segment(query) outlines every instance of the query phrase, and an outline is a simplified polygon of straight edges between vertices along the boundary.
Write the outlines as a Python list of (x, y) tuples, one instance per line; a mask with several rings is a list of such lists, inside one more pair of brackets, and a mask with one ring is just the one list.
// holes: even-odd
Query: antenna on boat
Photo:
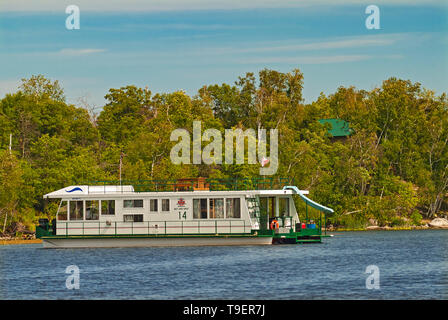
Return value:
[(119, 177), (120, 185), (122, 185), (122, 167), (123, 159), (125, 155), (121, 149), (121, 151), (119, 165)]

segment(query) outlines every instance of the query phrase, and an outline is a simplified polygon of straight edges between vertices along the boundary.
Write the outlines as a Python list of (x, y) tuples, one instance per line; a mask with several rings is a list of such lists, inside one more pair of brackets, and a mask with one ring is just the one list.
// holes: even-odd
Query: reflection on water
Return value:
[[(5, 299), (448, 299), (448, 230), (423, 230), (417, 231), (391, 231), (334, 233), (336, 237), (325, 239), (323, 244), (225, 247), (138, 248), (94, 249), (42, 249), (40, 245), (22, 245), (0, 246), (0, 298)], [(369, 264), (378, 266), (380, 273), (380, 290), (366, 289), (366, 268)], [(68, 275), (65, 271), (68, 265), (77, 265), (80, 270), (80, 290), (68, 290), (65, 285)]]

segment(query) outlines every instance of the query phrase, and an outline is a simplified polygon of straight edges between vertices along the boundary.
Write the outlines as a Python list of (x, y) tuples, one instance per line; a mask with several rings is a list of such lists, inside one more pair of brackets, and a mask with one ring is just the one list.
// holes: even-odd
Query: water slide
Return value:
[(308, 198), (300, 192), (300, 190), (295, 186), (286, 186), (282, 189), (285, 190), (292, 190), (301, 197), (303, 201), (305, 201), (306, 204), (318, 210), (328, 213), (332, 213), (335, 211), (332, 209), (319, 204)]

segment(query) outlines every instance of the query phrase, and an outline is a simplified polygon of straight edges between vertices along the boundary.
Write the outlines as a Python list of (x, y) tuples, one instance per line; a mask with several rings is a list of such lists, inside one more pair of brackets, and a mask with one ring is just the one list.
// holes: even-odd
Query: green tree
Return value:
[(21, 188), (24, 183), (22, 176), (22, 170), (19, 161), (16, 157), (5, 150), (0, 150), (0, 215), (2, 218), (2, 232), (4, 232), (7, 225), (8, 219), (13, 219), (16, 215), (19, 203)]
[(57, 80), (53, 82), (42, 75), (34, 75), (28, 79), (23, 78), (20, 88), (25, 95), (29, 95), (36, 99), (48, 98), (52, 100), (63, 102), (65, 101), (64, 91), (60, 86)]

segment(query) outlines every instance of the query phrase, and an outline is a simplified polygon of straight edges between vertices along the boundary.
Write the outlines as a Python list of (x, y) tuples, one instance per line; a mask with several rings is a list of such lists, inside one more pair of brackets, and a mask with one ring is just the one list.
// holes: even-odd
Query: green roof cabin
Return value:
[(330, 134), (334, 137), (337, 138), (342, 138), (350, 136), (354, 131), (352, 128), (350, 128), (349, 122), (339, 119), (320, 119), (319, 122), (324, 125), (327, 123), (331, 123), (331, 129), (327, 132)]

